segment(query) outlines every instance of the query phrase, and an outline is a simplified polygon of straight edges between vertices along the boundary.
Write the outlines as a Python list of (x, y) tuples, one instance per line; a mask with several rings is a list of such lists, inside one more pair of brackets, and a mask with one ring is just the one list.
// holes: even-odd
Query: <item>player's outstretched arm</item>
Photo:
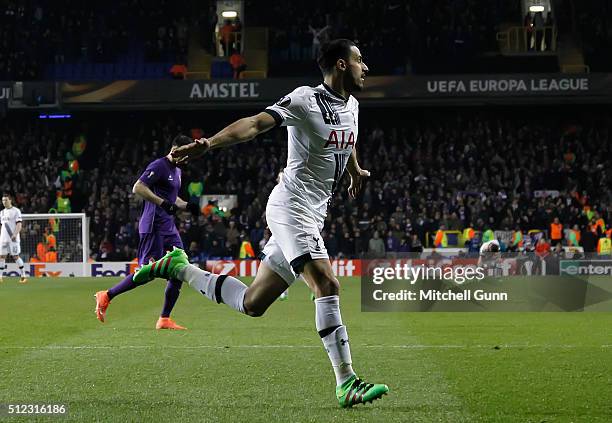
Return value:
[(348, 191), (351, 198), (356, 198), (362, 188), (366, 178), (370, 176), (370, 172), (361, 168), (358, 163), (356, 153), (356, 148), (354, 147), (352, 152), (347, 163), (347, 169), (351, 178), (351, 183)]
[(276, 122), (270, 114), (263, 112), (256, 115), (240, 119), (231, 124), (210, 138), (197, 140), (190, 144), (175, 149), (172, 153), (173, 157), (185, 160), (192, 160), (202, 155), (210, 149), (221, 148), (248, 141), (254, 138), (258, 135), (271, 129), (276, 125)]

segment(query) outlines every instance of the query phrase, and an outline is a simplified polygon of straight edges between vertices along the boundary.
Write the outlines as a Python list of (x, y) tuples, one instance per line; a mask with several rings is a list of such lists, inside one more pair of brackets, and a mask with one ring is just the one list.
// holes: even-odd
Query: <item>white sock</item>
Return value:
[[(334, 295), (332, 296), (322, 297), (315, 299), (316, 327), (321, 337), (324, 346), (327, 352), (336, 376), (336, 384), (341, 385), (356, 373), (352, 370), (352, 360), (350, 351), (349, 340), (346, 329), (342, 322), (339, 304), (339, 296)], [(330, 333), (326, 333), (328, 329), (333, 329)]]
[(6, 268), (5, 263), (5, 259), (0, 259), (0, 277), (2, 277), (3, 272), (5, 269)]
[(20, 269), (21, 277), (25, 277), (25, 274), (24, 263), (20, 256), (15, 261), (19, 268)]
[[(245, 313), (244, 307), (243, 303), (247, 288), (247, 286), (239, 280), (231, 276), (214, 274), (203, 270), (193, 265), (187, 265), (184, 269), (180, 270), (177, 276), (181, 280), (187, 282), (193, 289), (202, 294), (211, 300), (220, 303), (224, 303), (241, 313)], [(218, 282), (222, 284), (218, 288)]]

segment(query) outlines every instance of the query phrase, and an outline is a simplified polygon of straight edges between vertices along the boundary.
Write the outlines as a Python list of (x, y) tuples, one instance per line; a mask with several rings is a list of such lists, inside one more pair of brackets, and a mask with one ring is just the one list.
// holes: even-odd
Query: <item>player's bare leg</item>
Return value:
[(254, 281), (248, 287), (235, 277), (226, 275), (218, 275), (202, 270), (190, 264), (177, 274), (178, 278), (182, 279), (198, 292), (217, 303), (224, 303), (238, 311), (253, 317), (262, 316), (269, 307), (288, 287), (287, 283), (276, 273), (269, 268), (265, 263), (261, 263)]
[(330, 359), (336, 378), (336, 396), (341, 407), (350, 407), (356, 404), (370, 402), (380, 398), (388, 392), (388, 387), (383, 384), (371, 384), (361, 381), (353, 371), (348, 334), (342, 321), (339, 304), (339, 282), (333, 272), (329, 259), (316, 259), (308, 262), (304, 265), (302, 274), (305, 280), (315, 295), (315, 315), (316, 327)]
[(246, 314), (255, 317), (262, 316), (272, 303), (284, 293), (289, 287), (285, 280), (281, 277), (263, 262), (259, 266), (255, 279), (248, 288), (246, 292), (244, 302)]

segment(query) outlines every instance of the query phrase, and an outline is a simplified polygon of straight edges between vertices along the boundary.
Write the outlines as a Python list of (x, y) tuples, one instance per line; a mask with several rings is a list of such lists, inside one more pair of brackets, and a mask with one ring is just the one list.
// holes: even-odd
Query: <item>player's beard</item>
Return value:
[(362, 91), (363, 87), (356, 82), (358, 80), (361, 78), (361, 74), (356, 78), (352, 74), (348, 73), (346, 73), (344, 79), (344, 85), (345, 89), (348, 93), (352, 93), (358, 91)]

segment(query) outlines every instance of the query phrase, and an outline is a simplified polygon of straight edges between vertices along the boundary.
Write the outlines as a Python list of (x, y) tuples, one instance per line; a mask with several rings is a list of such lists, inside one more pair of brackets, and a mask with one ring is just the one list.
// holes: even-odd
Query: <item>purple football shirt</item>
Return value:
[[(181, 184), (181, 170), (173, 164), (165, 157), (156, 160), (150, 163), (139, 179), (143, 183), (149, 187), (155, 194), (173, 204), (176, 201)], [(170, 215), (160, 207), (147, 201), (144, 201), (144, 206), (139, 223), (139, 233), (146, 233), (156, 232), (165, 235), (176, 233), (177, 231), (175, 224), (174, 217)]]

